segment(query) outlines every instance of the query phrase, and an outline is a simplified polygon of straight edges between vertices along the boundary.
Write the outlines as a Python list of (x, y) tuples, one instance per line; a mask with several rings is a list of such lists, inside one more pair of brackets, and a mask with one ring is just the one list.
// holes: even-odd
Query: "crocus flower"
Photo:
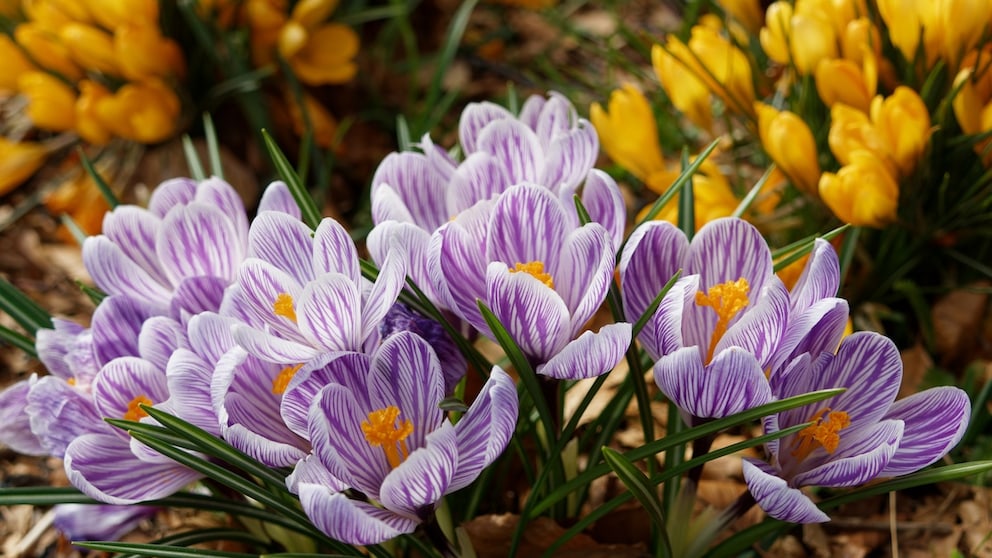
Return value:
[(804, 486), (845, 487), (857, 486), (876, 478), (907, 474), (936, 462), (959, 441), (967, 426), (971, 404), (963, 391), (954, 387), (937, 387), (895, 402), (902, 376), (902, 367), (898, 350), (890, 340), (874, 332), (858, 332), (844, 339), (836, 353), (804, 354), (790, 363), (778, 374), (772, 377), (772, 387), (776, 397), (785, 398), (816, 390), (843, 387), (847, 391), (830, 399), (767, 417), (763, 429), (769, 433), (811, 421), (815, 423), (800, 432), (768, 443), (769, 462), (746, 457), (744, 464), (744, 475), (748, 488), (760, 507), (773, 517), (786, 521), (802, 523), (823, 522), (829, 519), (800, 489)]
[(771, 59), (782, 64), (793, 64), (799, 73), (804, 75), (811, 74), (822, 60), (836, 58), (838, 53), (837, 31), (827, 12), (816, 3), (808, 1), (797, 2), (795, 8), (789, 2), (777, 1), (770, 5), (766, 14), (766, 26), (760, 30), (759, 36), (762, 47)]
[(596, 222), (579, 226), (570, 219), (568, 208), (545, 187), (525, 183), (510, 188), (495, 200), (475, 205), (439, 229), (433, 236), (429, 257), (435, 289), (458, 315), (485, 335), (492, 335), (476, 303), (481, 300), (490, 308), (534, 366), (537, 373), (560, 379), (576, 379), (596, 376), (608, 371), (619, 361), (630, 343), (630, 323), (618, 323), (604, 326), (597, 335), (587, 331), (576, 338), (603, 301), (613, 276), (615, 250), (610, 233)]
[(142, 521), (156, 514), (159, 508), (147, 506), (133, 506), (74, 504), (61, 504), (54, 507), (55, 512), (53, 524), (68, 541), (114, 541), (134, 530)]
[(75, 111), (76, 93), (72, 88), (56, 77), (45, 72), (33, 71), (22, 74), (18, 80), (18, 88), (21, 94), (28, 100), (27, 115), (35, 126), (42, 129), (58, 132), (70, 130), (75, 126)]
[(683, 233), (671, 224), (657, 221), (646, 223), (633, 232), (619, 261), (624, 309), (631, 322), (641, 316), (671, 277), (680, 269), (684, 273), (665, 297), (638, 337), (649, 356), (656, 358), (655, 379), (662, 391), (690, 417), (721, 417), (771, 401), (772, 396), (764, 370), (770, 366), (785, 334), (789, 311), (789, 296), (782, 282), (774, 275), (770, 251), (757, 229), (744, 220), (727, 218), (710, 222), (700, 230), (690, 244)]
[(516, 389), (510, 376), (495, 366), (479, 395), (455, 426), (450, 423), (438, 405), (444, 395), (442, 373), (437, 359), (427, 342), (414, 334), (403, 332), (388, 338), (371, 356), (345, 353), (325, 364), (348, 383), (332, 383), (323, 387), (309, 406), (308, 429), (315, 456), (326, 470), (345, 485), (365, 496), (356, 500), (332, 487), (306, 480), (297, 484), (303, 508), (316, 526), (331, 537), (352, 544), (375, 544), (412, 531), (431, 515), (435, 504), (445, 495), (469, 485), (504, 450), (514, 430), (518, 411)]
[(5, 194), (21, 184), (37, 171), (45, 162), (48, 150), (41, 144), (29, 141), (15, 142), (0, 137), (0, 195)]
[(888, 167), (873, 154), (867, 151), (855, 151), (850, 156), (850, 162), (834, 173), (823, 173), (819, 183), (819, 194), (823, 201), (840, 220), (851, 225), (880, 228), (894, 221), (897, 216), (899, 193), (899, 185), (895, 178), (889, 174)]
[(780, 111), (763, 103), (754, 103), (758, 118), (759, 136), (763, 147), (770, 157), (798, 188), (806, 192), (815, 192), (821, 171), (817, 158), (816, 144), (809, 126), (797, 115), (789, 111)]

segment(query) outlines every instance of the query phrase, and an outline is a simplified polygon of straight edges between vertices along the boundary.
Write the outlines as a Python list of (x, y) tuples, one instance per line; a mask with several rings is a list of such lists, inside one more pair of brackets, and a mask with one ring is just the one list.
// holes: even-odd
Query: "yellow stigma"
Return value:
[(277, 297), (273, 304), (273, 311), (276, 315), (285, 317), (295, 323), (297, 319), (293, 305), (294, 302), (292, 296), (287, 293), (280, 293)]
[(793, 445), (794, 449), (790, 454), (799, 461), (803, 461), (818, 447), (823, 447), (827, 453), (833, 453), (838, 447), (840, 440), (838, 432), (850, 425), (850, 419), (847, 413), (842, 411), (832, 411), (828, 408), (824, 408), (812, 415), (809, 420), (816, 423), (800, 431)]
[(75, 386), (77, 383), (77, 381), (75, 377), (72, 377), (66, 380), (67, 384), (71, 386)]
[(550, 274), (545, 272), (543, 262), (539, 261), (534, 261), (526, 263), (517, 262), (514, 267), (509, 270), (511, 273), (522, 272), (526, 273), (536, 278), (550, 288), (554, 290), (554, 282)]
[(283, 394), (297, 371), (302, 367), (303, 363), (284, 367), (272, 382), (272, 394)]
[(697, 291), (695, 301), (698, 306), (708, 306), (714, 309), (717, 316), (717, 322), (713, 331), (706, 359), (707, 364), (712, 360), (716, 345), (725, 333), (730, 322), (735, 316), (749, 304), (748, 294), (749, 290), (749, 282), (742, 277), (736, 281), (730, 281), (713, 286), (705, 293)]
[(149, 415), (139, 406), (142, 405), (150, 406), (154, 404), (151, 399), (144, 395), (138, 395), (131, 400), (128, 404), (127, 410), (123, 417), (125, 420), (134, 421), (138, 421), (142, 418)]
[(382, 446), (388, 461), (392, 468), (396, 468), (408, 456), (409, 452), (404, 440), (413, 432), (414, 428), (410, 419), (396, 423), (401, 411), (395, 406), (390, 406), (370, 412), (367, 420), (361, 423), (361, 427), (367, 441), (373, 447)]

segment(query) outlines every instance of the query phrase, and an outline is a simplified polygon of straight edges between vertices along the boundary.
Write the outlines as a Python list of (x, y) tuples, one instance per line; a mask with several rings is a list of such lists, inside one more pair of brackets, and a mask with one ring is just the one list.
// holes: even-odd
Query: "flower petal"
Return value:
[[(627, 319), (633, 321), (638, 321), (664, 286), (683, 266), (690, 243), (683, 232), (673, 225), (664, 221), (648, 221), (634, 230), (623, 250), (619, 265), (619, 271), (622, 288), (622, 299)], [(681, 322), (677, 328), (681, 331)]]
[(802, 353), (809, 353), (815, 357), (825, 352), (833, 353), (840, 344), (849, 315), (849, 308), (846, 300), (838, 298), (825, 298), (815, 302), (802, 312), (790, 316), (786, 331), (771, 363), (772, 373), (785, 363), (789, 362)]
[(503, 107), (491, 102), (469, 103), (462, 111), (459, 122), (459, 138), (463, 153), (472, 154), (478, 150), (477, 144), (479, 135), (484, 128), (494, 121), (504, 119), (513, 119), (513, 115)]
[(375, 281), (363, 302), (360, 317), (360, 341), (364, 341), (377, 332), (380, 324), (395, 303), (404, 286), (407, 274), (406, 263), (407, 256), (402, 245), (397, 244), (387, 255), (379, 270)]
[(628, 323), (621, 322), (604, 325), (598, 332), (587, 331), (566, 345), (545, 364), (537, 367), (536, 373), (558, 379), (576, 380), (595, 377), (611, 371), (623, 357), (631, 342), (632, 326)]
[(476, 152), (470, 154), (455, 170), (447, 187), (446, 205), (449, 212), (455, 215), (467, 209), (479, 201), (494, 198), (500, 194), (513, 184), (506, 175), (506, 169), (497, 159), (488, 153)]
[(758, 292), (773, 274), (772, 258), (767, 243), (756, 228), (745, 220), (731, 218), (722, 218), (711, 221), (702, 227), (693, 239), (687, 255), (686, 273), (698, 273), (701, 277), (701, 288), (708, 288), (717, 284), (744, 278), (749, 282), (751, 292)]
[(784, 480), (763, 470), (750, 458), (744, 458), (743, 463), (743, 474), (749, 490), (761, 508), (770, 516), (781, 520), (796, 523), (816, 523), (829, 521), (829, 517), (821, 510), (799, 489), (789, 487)]
[(298, 494), (299, 485), (303, 483), (315, 484), (320, 485), (334, 492), (345, 491), (348, 487), (338, 479), (333, 476), (320, 462), (312, 452), (297, 461), (292, 472), (286, 479), (286, 486), (293, 494)]
[(148, 203), (148, 209), (156, 216), (163, 217), (174, 207), (188, 204), (195, 199), (198, 183), (190, 178), (183, 177), (166, 180), (162, 182), (153, 190)]
[(493, 313), (526, 356), (542, 363), (547, 362), (561, 350), (571, 337), (568, 310), (558, 294), (541, 281), (525, 272), (510, 272), (502, 262), (491, 262), (487, 270), (487, 301)]
[(125, 255), (119, 247), (105, 236), (88, 237), (83, 244), (83, 255), (84, 265), (98, 288), (111, 295), (124, 294), (134, 297), (155, 308), (168, 309), (171, 298), (171, 288), (159, 282), (139, 265)]
[(242, 324), (235, 324), (232, 330), (232, 334), (237, 343), (250, 353), (268, 362), (282, 364), (305, 362), (320, 354), (320, 350), (308, 345), (286, 340)]
[(340, 223), (333, 219), (324, 218), (314, 233), (313, 248), (313, 264), (314, 272), (318, 275), (330, 272), (341, 273), (356, 283), (360, 280), (361, 274), (356, 247), (350, 235)]
[(373, 410), (395, 405), (401, 411), (400, 420), (410, 419), (415, 429), (406, 442), (411, 451), (425, 444), (425, 437), (442, 422), (443, 414), (438, 405), (444, 397), (444, 378), (436, 355), (427, 342), (412, 332), (399, 332), (385, 340), (372, 356), (369, 384), (370, 401)]
[[(517, 263), (542, 262), (553, 279), (557, 268), (558, 255), (566, 236), (566, 215), (560, 202), (545, 188), (531, 184), (513, 186), (497, 199), (490, 221), (489, 232), (486, 242), (486, 256), (489, 261), (500, 261), (511, 266)], [(478, 243), (472, 248), (478, 251)]]
[(129, 297), (117, 295), (104, 299), (94, 312), (92, 322), (91, 331), (93, 338), (93, 350), (98, 364), (102, 365), (118, 357), (125, 356), (135, 356), (139, 354), (138, 339), (143, 322), (156, 314), (154, 309)]
[(776, 351), (785, 332), (788, 320), (789, 296), (784, 284), (776, 277), (772, 277), (761, 290), (751, 308), (747, 309), (743, 314), (726, 332), (716, 345), (715, 352), (719, 352), (729, 347), (740, 347), (754, 355), (762, 370), (768, 366)]
[(615, 255), (608, 231), (598, 224), (590, 223), (570, 232), (565, 240), (555, 278), (555, 289), (562, 297), (570, 314), (570, 336), (577, 335), (603, 302), (614, 277)]
[(176, 207), (166, 215), (158, 231), (156, 249), (164, 271), (173, 285), (179, 284), (183, 278), (201, 276), (220, 277), (232, 283), (238, 265), (244, 258), (244, 245), (224, 213), (217, 208), (200, 203), (191, 203), (184, 207)]
[(471, 406), (455, 427), (457, 439), (458, 459), (457, 467), (446, 492), (450, 493), (465, 487), (474, 481), (485, 467), (491, 464), (505, 449), (516, 428), (519, 404), (515, 385), (512, 379), (501, 368), (494, 366), (487, 381)]
[(301, 219), (301, 211), (297, 203), (285, 183), (281, 181), (273, 181), (265, 188), (258, 207), (258, 215), (268, 211), (274, 211), (287, 214), (297, 219)]
[(157, 282), (163, 284), (169, 283), (156, 251), (156, 240), (161, 224), (161, 219), (150, 211), (136, 206), (122, 205), (105, 214), (102, 227), (103, 234), (109, 239), (131, 260), (144, 270)]
[(896, 419), (904, 421), (904, 431), (897, 450), (879, 476), (896, 476), (911, 473), (935, 462), (959, 443), (967, 428), (971, 410), (970, 402), (966, 393), (959, 388), (946, 386), (929, 389), (895, 402), (882, 419)]
[(55, 512), (53, 524), (68, 541), (116, 541), (136, 528), (144, 520), (156, 514), (159, 508), (147, 506), (126, 506), (79, 504), (59, 504), (53, 507)]
[(380, 501), (385, 508), (409, 517), (425, 517), (426, 508), (434, 505), (445, 494), (457, 467), (459, 456), (455, 429), (449, 421), (444, 421), (437, 429), (427, 435), (423, 446), (415, 450), (397, 467), (390, 472), (384, 480), (380, 492)]
[(27, 455), (47, 455), (50, 453), (40, 439), (32, 431), (30, 423), (30, 417), (26, 411), (28, 403), (28, 394), (31, 387), (28, 380), (24, 380), (15, 383), (0, 391), (0, 424), (4, 424), (4, 428), (0, 430), (0, 443), (19, 453)]
[(489, 154), (504, 166), (508, 182), (512, 185), (524, 182), (535, 182), (539, 180), (544, 156), (544, 150), (535, 133), (525, 125), (517, 120), (508, 118), (491, 122), (482, 129), (478, 137), (478, 150)]
[(366, 545), (382, 543), (405, 533), (412, 533), (420, 522), (412, 519), (403, 517), (365, 502), (352, 500), (343, 494), (321, 485), (310, 483), (299, 483), (299, 495), (304, 510), (315, 526), (330, 537), (351, 545)]
[(169, 398), (165, 371), (157, 368), (147, 361), (136, 357), (122, 357), (112, 361), (103, 367), (93, 382), (93, 397), (96, 408), (103, 417), (124, 418), (132, 407), (132, 401), (138, 397), (148, 398), (154, 406)]
[(170, 358), (175, 351), (181, 348), (190, 348), (185, 329), (176, 321), (163, 316), (154, 316), (145, 321), (141, 329), (138, 339), (138, 354), (145, 360), (149, 361), (155, 367), (161, 370), (165, 370)]
[(201, 428), (215, 436), (221, 436), (220, 422), (212, 407), (210, 387), (214, 369), (212, 364), (206, 362), (192, 351), (185, 349), (179, 349), (172, 356), (165, 367), (169, 397), (169, 404), (174, 415)]
[(307, 225), (292, 215), (276, 212), (259, 213), (251, 225), (248, 237), (248, 256), (261, 259), (284, 271), (302, 283), (315, 277), (312, 259), (314, 241), (313, 232)]
[(434, 290), (442, 299), (443, 304), (482, 332), (489, 331), (475, 302), (486, 295), (486, 267), (488, 262), (485, 254), (480, 248), (480, 244), (484, 243), (487, 235), (487, 222), (491, 212), (492, 202), (483, 202), (461, 213), (456, 220), (447, 224), (434, 233), (428, 253), (428, 270)]
[(604, 226), (610, 233), (613, 243), (614, 250), (618, 249), (623, 240), (626, 223), (627, 210), (623, 195), (614, 179), (604, 172), (598, 169), (590, 169), (586, 176), (581, 198), (583, 205), (588, 212), (592, 220)]
[(199, 276), (197, 277), (188, 277), (180, 281), (173, 294), (173, 299), (170, 305), (170, 315), (177, 320), (185, 322), (191, 317), (204, 311), (218, 311), (222, 304), (225, 291), (231, 282), (226, 278), (207, 276)]
[[(26, 406), (21, 408), (25, 417), (30, 419), (30, 431), (35, 434), (46, 454), (61, 458), (70, 443), (76, 438), (85, 434), (105, 432), (109, 430), (95, 406), (91, 397), (72, 387), (64, 380), (53, 377), (45, 377), (34, 382), (26, 396)], [(5, 422), (5, 430), (9, 428)]]
[(896, 451), (903, 433), (903, 422), (899, 420), (887, 420), (865, 427), (853, 432), (840, 432), (841, 442), (835, 453), (827, 456), (822, 448), (816, 450), (806, 459), (813, 462), (820, 461), (822, 464), (795, 475), (792, 481), (795, 486), (849, 487), (860, 485), (877, 477), (884, 469)]
[(580, 120), (578, 127), (558, 133), (547, 145), (544, 162), (537, 182), (556, 192), (572, 190), (580, 184), (595, 164), (599, 151), (599, 143), (595, 128), (588, 121)]
[(435, 230), (449, 218), (445, 207), (446, 181), (436, 171), (425, 155), (411, 152), (391, 153), (381, 162), (372, 179), (372, 213), (374, 222), (379, 223), (388, 220), (410, 221), (428, 230)]
[(357, 285), (346, 276), (336, 273), (328, 273), (307, 284), (299, 300), (298, 309), (298, 322), (301, 332), (310, 340), (320, 348), (329, 351), (359, 350), (363, 340), (361, 336), (361, 294)]
[(804, 310), (816, 302), (825, 298), (836, 297), (839, 288), (840, 278), (839, 261), (835, 251), (828, 241), (821, 239), (816, 239), (808, 261), (791, 292), (792, 308), (793, 312)]
[(657, 362), (654, 369), (656, 383), (671, 401), (692, 416), (704, 418), (721, 418), (773, 401), (771, 390), (761, 368), (753, 355), (744, 349), (732, 347), (718, 353), (709, 365), (703, 366), (699, 348), (687, 347), (661, 357)]

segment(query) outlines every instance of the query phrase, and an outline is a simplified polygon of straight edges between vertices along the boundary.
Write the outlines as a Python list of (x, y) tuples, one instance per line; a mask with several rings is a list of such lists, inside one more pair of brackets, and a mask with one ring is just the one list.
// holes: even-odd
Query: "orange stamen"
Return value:
[(509, 270), (511, 273), (522, 272), (526, 273), (536, 278), (550, 288), (554, 290), (554, 282), (550, 274), (545, 272), (543, 262), (537, 261), (533, 261), (525, 263), (517, 262), (514, 267)]
[(127, 410), (123, 417), (125, 420), (134, 421), (138, 421), (142, 418), (148, 415), (146, 411), (139, 406), (142, 405), (150, 406), (154, 404), (151, 399), (144, 395), (138, 395), (131, 400), (128, 404)]
[(293, 305), (294, 303), (292, 296), (287, 293), (280, 293), (277, 297), (273, 304), (273, 311), (276, 315), (285, 317), (295, 323), (297, 319)]
[(840, 441), (839, 431), (850, 425), (850, 419), (847, 413), (842, 411), (832, 411), (827, 407), (811, 415), (809, 422), (816, 421), (814, 424), (800, 431), (797, 435), (791, 455), (799, 461), (804, 461), (817, 447), (823, 447), (828, 454), (836, 451)]
[(284, 367), (273, 381), (272, 384), (272, 394), (283, 394), (297, 371), (302, 367), (303, 363)]
[(367, 441), (373, 447), (382, 446), (388, 461), (392, 468), (398, 467), (409, 454), (408, 448), (404, 440), (413, 433), (414, 427), (410, 419), (396, 423), (401, 411), (395, 406), (389, 406), (368, 413), (368, 420), (362, 422), (361, 427)]
[(706, 293), (699, 290), (696, 294), (695, 301), (698, 306), (708, 306), (714, 309), (717, 316), (717, 322), (714, 328), (707, 354), (706, 363), (711, 362), (714, 355), (715, 348), (719, 341), (726, 332), (730, 322), (735, 316), (749, 304), (748, 294), (749, 290), (749, 282), (742, 277), (736, 281), (730, 281), (712, 286)]

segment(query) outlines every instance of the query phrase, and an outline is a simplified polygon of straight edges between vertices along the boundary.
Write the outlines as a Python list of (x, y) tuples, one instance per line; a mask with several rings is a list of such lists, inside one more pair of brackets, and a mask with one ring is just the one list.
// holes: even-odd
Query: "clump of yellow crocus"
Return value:
[[(992, 45), (988, 45), (980, 51), (974, 51), (965, 58), (962, 69), (955, 78), (954, 84), (957, 92), (952, 101), (953, 110), (958, 123), (964, 133), (970, 135), (982, 134), (992, 129), (992, 73), (985, 62), (992, 54)], [(992, 153), (987, 149), (992, 140), (985, 138), (977, 141), (974, 150), (982, 156), (986, 166), (992, 164)]]
[(0, 136), (0, 196), (9, 192), (36, 172), (44, 162), (47, 155), (47, 149), (40, 144), (33, 142), (14, 142)]

